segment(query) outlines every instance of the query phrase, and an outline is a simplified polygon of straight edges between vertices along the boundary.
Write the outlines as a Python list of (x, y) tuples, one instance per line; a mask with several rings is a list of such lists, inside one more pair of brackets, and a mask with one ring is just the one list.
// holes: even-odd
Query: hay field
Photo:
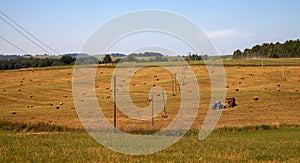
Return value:
[[(230, 66), (226, 66), (227, 96), (233, 96), (237, 99), (238, 106), (232, 109), (225, 109), (217, 126), (239, 126), (265, 124), (300, 124), (300, 114), (299, 110), (300, 96), (300, 81), (300, 64), (294, 64), (290, 66), (284, 66), (284, 72), (286, 80), (282, 80), (282, 67), (277, 65), (275, 66), (234, 66), (232, 62)], [(73, 68), (61, 67), (56, 69), (32, 69), (18, 70), (0, 71), (0, 120), (36, 123), (41, 122), (59, 125), (65, 125), (72, 128), (83, 128), (77, 116), (72, 97), (72, 78)], [(148, 90), (154, 85), (163, 87), (167, 92), (167, 118), (163, 118), (162, 113), (155, 117), (154, 129), (161, 129), (167, 126), (176, 116), (180, 102), (180, 93), (178, 89), (176, 96), (171, 96), (171, 74), (163, 68), (157, 67), (147, 67), (138, 71), (130, 80), (130, 95), (136, 105), (140, 107), (150, 106)], [(113, 120), (113, 97), (111, 89), (111, 79), (114, 68), (99, 67), (97, 71), (95, 87), (99, 104), (103, 112), (112, 123)], [(198, 113), (192, 128), (200, 129), (210, 104), (210, 82), (208, 73), (206, 67), (202, 65), (193, 65), (191, 66), (197, 78), (200, 90), (200, 104)], [(151, 129), (151, 121), (143, 121), (130, 118), (118, 111), (118, 116), (117, 127), (122, 130), (143, 129)], [(252, 100), (252, 96), (258, 96), (259, 100), (257, 101)], [(237, 92), (233, 89), (240, 89)]]

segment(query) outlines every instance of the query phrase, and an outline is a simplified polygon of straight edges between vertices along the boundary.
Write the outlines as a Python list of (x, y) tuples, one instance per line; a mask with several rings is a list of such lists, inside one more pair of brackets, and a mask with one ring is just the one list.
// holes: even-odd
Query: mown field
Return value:
[[(196, 135), (186, 136), (174, 145), (166, 150), (148, 156), (127, 156), (110, 151), (99, 145), (83, 131), (51, 132), (44, 134), (33, 134), (29, 132), (1, 130), (0, 160), (24, 160), (42, 161), (46, 160), (61, 161), (81, 160), (96, 161), (141, 161), (145, 160), (164, 161), (172, 159), (180, 161), (184, 160), (231, 161), (299, 161), (300, 140), (297, 135), (299, 135), (299, 128), (288, 129), (283, 128), (277, 130), (218, 133), (213, 134), (203, 141), (199, 141)], [(300, 124), (300, 113), (299, 109), (300, 97), (300, 59), (286, 59), (270, 60), (264, 59), (264, 66), (260, 66), (261, 60), (224, 61), (226, 73), (227, 91), (227, 97), (235, 96), (238, 106), (231, 109), (225, 109), (216, 127), (233, 126), (252, 126), (264, 124), (278, 126), (282, 124)], [(53, 68), (0, 71), (0, 121), (30, 123), (35, 124), (39, 122), (71, 128), (83, 129), (75, 109), (72, 96), (72, 80), (73, 68), (67, 67), (57, 67)], [(118, 110), (117, 128), (124, 131), (162, 129), (169, 125), (176, 116), (180, 103), (180, 90), (176, 90), (176, 96), (171, 96), (171, 73), (160, 67), (147, 67), (140, 70), (130, 78), (130, 96), (138, 107), (145, 107), (151, 104), (148, 100), (149, 96), (149, 91), (154, 85), (163, 87), (167, 93), (167, 104), (166, 108), (168, 117), (164, 118), (161, 113), (154, 118), (155, 124), (153, 128), (150, 121), (137, 120), (124, 115)], [(113, 104), (111, 82), (112, 73), (114, 69), (110, 67), (100, 66), (97, 71), (95, 88), (99, 105), (109, 121), (113, 122)], [(211, 104), (210, 97), (210, 80), (207, 69), (202, 63), (192, 62), (191, 67), (195, 74), (199, 84), (200, 102), (198, 113), (191, 128), (197, 130), (201, 128), (206, 114)], [(255, 96), (259, 97), (258, 102), (251, 99)]]

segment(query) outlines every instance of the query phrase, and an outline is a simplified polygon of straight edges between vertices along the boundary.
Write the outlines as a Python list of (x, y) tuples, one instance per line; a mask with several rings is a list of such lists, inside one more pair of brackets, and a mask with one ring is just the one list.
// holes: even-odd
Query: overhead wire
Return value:
[[(8, 21), (0, 15), (0, 19), (1, 19), (6, 23), (20, 34), (27, 39), (36, 46), (43, 50), (45, 52), (49, 54), (51, 53), (40, 45), (38, 43), (39, 43), (43, 45), (52, 51), (57, 54), (61, 54), (55, 50), (42, 41), (36, 37), (31, 33), (28, 31), (23, 27), (11, 18), (2, 11), (0, 9), (0, 13), (6, 17), (6, 18), (12, 22), (11, 24), (9, 21)], [(15, 26), (19, 27), (21, 29), (26, 33), (25, 35), (22, 31), (15, 27)], [(26, 34), (27, 34), (36, 40), (35, 41), (29, 37)], [(39, 42), (37, 43), (36, 41), (38, 41)], [(14, 25), (12, 24), (13, 23), (14, 23)]]
[(17, 49), (26, 54), (26, 52), (17, 46), (13, 43), (9, 41), (2, 36), (0, 34), (0, 38), (3, 40)]

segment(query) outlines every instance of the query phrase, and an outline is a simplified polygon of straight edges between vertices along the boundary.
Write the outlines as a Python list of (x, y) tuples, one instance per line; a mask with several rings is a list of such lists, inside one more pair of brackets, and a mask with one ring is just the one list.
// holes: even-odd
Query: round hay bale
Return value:
[(161, 79), (157, 78), (156, 81), (159, 81)]
[(155, 75), (152, 77), (156, 78), (159, 76)]
[(22, 79), (20, 82), (21, 83), (23, 83)]
[(18, 91), (20, 92), (21, 90), (19, 87)]
[(268, 87), (264, 86), (264, 90), (267, 90), (267, 88)]
[(30, 108), (30, 105), (26, 105), (26, 108)]
[(68, 83), (72, 82), (68, 80)]
[(106, 90), (109, 90), (109, 87), (107, 87)]
[(239, 80), (238, 84), (242, 84), (241, 80), (240, 82)]
[(95, 88), (99, 88), (98, 84), (97, 86), (96, 84)]
[(246, 78), (242, 77), (239, 79), (243, 80)]
[(253, 96), (252, 99), (254, 101), (258, 101), (259, 100), (258, 96)]
[(229, 88), (228, 84), (227, 86), (226, 84), (226, 88)]
[(11, 111), (11, 114), (16, 114), (18, 112), (14, 111)]
[(135, 83), (132, 83), (133, 86), (135, 86)]
[(22, 82), (20, 85), (21, 86), (23, 86)]
[(153, 84), (153, 88), (154, 87), (157, 85)]
[(298, 92), (298, 88), (295, 88), (295, 92)]
[(6, 89), (3, 89), (3, 92), (6, 92)]
[(63, 102), (58, 103), (61, 105), (63, 105)]
[(280, 88), (277, 88), (277, 91), (280, 92)]
[(32, 98), (34, 96), (30, 95), (29, 96), (28, 98)]
[(60, 109), (60, 105), (59, 107), (58, 105), (54, 108), (59, 109)]
[(110, 98), (110, 95), (109, 95), (107, 96), (106, 97), (106, 98)]
[(67, 95), (62, 96), (65, 98), (67, 98)]
[(280, 87), (280, 83), (277, 83), (277, 86)]
[(237, 92), (240, 90), (237, 88), (235, 88), (234, 91)]
[(48, 105), (53, 106), (52, 102), (51, 104)]

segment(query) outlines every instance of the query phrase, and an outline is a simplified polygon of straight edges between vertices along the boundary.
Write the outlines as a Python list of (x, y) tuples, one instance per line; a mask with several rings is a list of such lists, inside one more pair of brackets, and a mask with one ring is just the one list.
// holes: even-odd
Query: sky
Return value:
[[(259, 0), (210, 0), (204, 1), (200, 0), (196, 1), (164, 0), (134, 0), (128, 1), (120, 0), (116, 1), (76, 0), (0, 0), (0, 10), (50, 47), (61, 54), (76, 52), (80, 52), (82, 47), (89, 38), (99, 27), (117, 16), (134, 11), (140, 10), (151, 9), (169, 11), (185, 17), (197, 25), (208, 37), (214, 45), (218, 54), (231, 54), (238, 49), (244, 50), (258, 44), (274, 42), (283, 42), (290, 39), (294, 40), (300, 38), (300, 0), (267, 0), (263, 1)], [(23, 52), (5, 41), (1, 37), (12, 43), (27, 53), (34, 54), (44, 54), (46, 52), (35, 45), (13, 29), (4, 21), (0, 18), (0, 54), (23, 54)], [(155, 42), (164, 40), (170, 42), (167, 48), (172, 51), (174, 49), (175, 53), (186, 54), (191, 50), (185, 46), (180, 46), (175, 39), (168, 39), (164, 36), (155, 35), (148, 34), (147, 38), (151, 39)], [(132, 41), (125, 39), (121, 43), (109, 52), (129, 53), (134, 51), (128, 44)], [(1, 18), (6, 17), (0, 13)]]

